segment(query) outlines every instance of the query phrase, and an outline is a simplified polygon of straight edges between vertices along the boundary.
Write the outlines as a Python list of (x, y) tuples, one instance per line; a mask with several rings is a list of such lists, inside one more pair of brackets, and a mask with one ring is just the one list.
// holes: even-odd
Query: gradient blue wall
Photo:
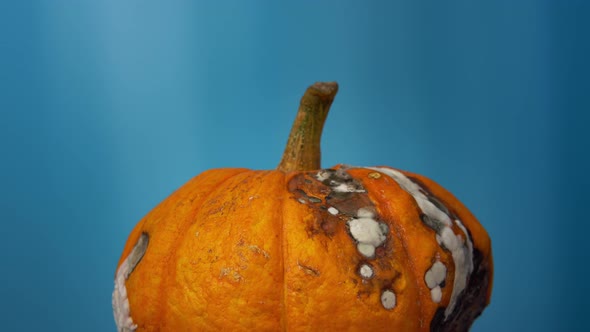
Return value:
[(110, 300), (115, 266), (129, 231), (146, 212), (191, 177), (209, 168), (239, 166), (265, 170), (277, 166), (300, 97), (307, 86), (317, 80), (337, 80), (341, 87), (324, 131), (322, 164), (389, 165), (427, 175), (450, 189), (478, 216), (493, 238), (496, 272), (492, 304), (474, 326), (473, 331), (527, 331), (588, 330), (588, 248), (587, 192), (588, 151), (589, 69), (589, 1), (300, 1), (280, 4), (276, 1), (48, 1), (3, 1), (0, 5), (0, 331), (114, 331)]

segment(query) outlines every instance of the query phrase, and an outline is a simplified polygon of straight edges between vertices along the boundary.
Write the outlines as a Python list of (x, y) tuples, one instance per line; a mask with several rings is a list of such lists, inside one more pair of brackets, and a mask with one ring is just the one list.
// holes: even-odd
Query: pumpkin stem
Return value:
[(320, 142), (322, 130), (330, 107), (338, 90), (338, 84), (335, 82), (317, 82), (309, 87), (301, 99), (299, 109), (290, 133), (282, 159), (276, 170), (286, 172), (316, 170), (321, 168), (321, 161)]

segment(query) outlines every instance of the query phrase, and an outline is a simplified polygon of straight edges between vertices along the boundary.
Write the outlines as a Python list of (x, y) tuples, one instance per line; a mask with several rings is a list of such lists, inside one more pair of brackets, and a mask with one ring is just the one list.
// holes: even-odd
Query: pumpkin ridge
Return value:
[[(411, 270), (413, 274), (413, 278), (411, 280), (413, 281), (419, 295), (418, 300), (418, 304), (420, 308), (421, 317), (425, 317), (429, 314), (426, 309), (422, 300), (424, 296), (428, 297), (430, 295), (426, 293), (425, 289), (422, 284), (423, 282), (424, 273), (419, 273), (416, 262), (416, 257), (410, 254), (408, 246), (408, 240), (407, 236), (401, 236), (401, 234), (397, 234), (400, 236), (400, 241), (407, 255), (407, 260), (410, 264)], [(403, 194), (407, 197), (414, 207), (417, 215), (421, 214), (420, 208), (415, 200), (412, 195), (402, 188), (399, 183), (393, 180), (393, 184), (401, 188)], [(423, 325), (425, 324), (421, 319), (420, 323), (420, 327), (426, 330), (430, 329), (429, 328), (430, 324)], [(395, 228), (399, 233), (399, 224), (395, 222)], [(433, 233), (434, 236), (435, 232), (430, 229), (428, 231)], [(389, 213), (394, 213), (389, 208)]]
[[(401, 244), (406, 254), (410, 269), (413, 275), (412, 280), (417, 290), (419, 296), (417, 301), (421, 315), (420, 317), (424, 317), (427, 315), (427, 311), (424, 306), (423, 300), (425, 293), (425, 289), (421, 285), (423, 278), (423, 274), (419, 274), (417, 270), (416, 263), (416, 257), (410, 254), (407, 241), (407, 237), (401, 236), (399, 227), (398, 223), (393, 223), (398, 237)], [(427, 328), (422, 320), (420, 320), (419, 324), (421, 328)], [(420, 209), (416, 205), (416, 209)], [(408, 192), (407, 195), (411, 196)]]
[[(433, 180), (423, 175), (405, 171), (403, 172), (419, 182), (421, 186), (428, 190), (431, 194), (435, 196), (444, 204), (448, 206), (452, 206), (451, 212), (462, 222), (467, 231), (467, 234), (471, 239), (474, 251), (480, 251), (484, 257), (483, 260), (486, 264), (485, 268), (489, 270), (490, 275), (493, 275), (493, 267), (494, 263), (491, 248), (491, 239), (482, 224), (478, 222), (474, 214), (451, 192), (444, 187), (440, 186)], [(490, 298), (493, 286), (493, 278), (490, 278), (486, 296), (486, 304), (490, 304)]]
[[(481, 304), (478, 300), (486, 301), (481, 292), (489, 292), (487, 277), (488, 266), (486, 264), (474, 263), (474, 256), (482, 257), (473, 236), (468, 223), (464, 225), (462, 221), (470, 220), (470, 218), (462, 218), (460, 213), (456, 215), (455, 208), (462, 209), (462, 204), (453, 205), (449, 207), (445, 205), (446, 198), (454, 198), (449, 194), (444, 192), (442, 187), (435, 185), (430, 190), (412, 180), (410, 174), (388, 167), (383, 168), (371, 168), (379, 171), (383, 171), (394, 179), (402, 189), (412, 196), (419, 209), (420, 218), (424, 215), (429, 218), (421, 220), (425, 226), (436, 233), (436, 241), (445, 254), (452, 257), (452, 262), (448, 262), (448, 275), (452, 275), (452, 281), (451, 293), (444, 295), (445, 299), (442, 303), (447, 303), (445, 307), (440, 306), (431, 320), (431, 329), (448, 331), (467, 330), (473, 321), (482, 311), (485, 303)], [(435, 300), (434, 286), (430, 286), (433, 302), (437, 303), (441, 302), (440, 288), (438, 288), (438, 300)], [(478, 288), (473, 282), (480, 279), (484, 286)], [(438, 262), (441, 253), (434, 250), (435, 258)], [(432, 190), (438, 190), (442, 197), (433, 194)], [(480, 275), (473, 275), (475, 267)], [(441, 307), (444, 312), (444, 317), (440, 317)], [(428, 253), (427, 243), (423, 253)], [(470, 222), (478, 222), (473, 216)], [(424, 264), (424, 255), (419, 263)], [(429, 222), (429, 220), (437, 220), (437, 223)], [(425, 275), (425, 281), (428, 285), (427, 275)], [(483, 233), (482, 237), (487, 238), (487, 234)], [(455, 233), (458, 227), (460, 234)], [(388, 195), (382, 195), (384, 199)], [(422, 251), (418, 247), (418, 252)], [(419, 260), (419, 256), (414, 256)]]
[(167, 302), (168, 312), (162, 325), (171, 330), (182, 331), (188, 326), (201, 331), (217, 330), (246, 331), (254, 329), (256, 321), (247, 317), (260, 319), (261, 330), (279, 330), (281, 285), (280, 244), (276, 241), (280, 238), (278, 220), (283, 174), (276, 171), (260, 171), (254, 170), (231, 178), (214, 193), (209, 195), (193, 218), (195, 222), (187, 229), (175, 256), (171, 259), (176, 262), (176, 273), (168, 283), (169, 298)]
[[(155, 247), (162, 246), (162, 243), (158, 243), (156, 234), (163, 233), (164, 228), (159, 228), (166, 224), (165, 219), (178, 215), (183, 215), (178, 211), (185, 205), (180, 202), (194, 201), (188, 197), (197, 196), (201, 192), (206, 192), (200, 182), (209, 177), (215, 178), (214, 183), (225, 176), (228, 171), (218, 169), (216, 170), (210, 170), (190, 179), (189, 181), (174, 191), (170, 196), (160, 203), (151, 211), (141, 219), (134, 231), (130, 236), (131, 243), (135, 243), (139, 234), (145, 231), (150, 235), (150, 243), (142, 260), (142, 264), (138, 264), (137, 272), (132, 273), (126, 283), (127, 287), (141, 291), (129, 291), (129, 298), (131, 310), (131, 316), (136, 318), (136, 313), (143, 310), (136, 310), (141, 308), (147, 304), (151, 305), (150, 312), (158, 312), (162, 307), (162, 303), (160, 300), (154, 301), (154, 296), (142, 296), (136, 297), (135, 293), (143, 293), (139, 287), (146, 287), (144, 283), (148, 277), (143, 271), (147, 268), (159, 270), (161, 266), (157, 264), (157, 261), (163, 262), (168, 260), (170, 255), (161, 258), (161, 250), (160, 255), (154, 256), (153, 251)], [(161, 316), (158, 314), (152, 314), (149, 321), (141, 320), (137, 320), (138, 328), (141, 330), (147, 326), (154, 326), (154, 319), (156, 323)], [(160, 299), (162, 285), (160, 280), (153, 287), (153, 293)], [(221, 174), (222, 176), (217, 177), (210, 175), (212, 173)], [(124, 252), (123, 256), (127, 256), (129, 252)], [(239, 168), (233, 171), (241, 171)], [(206, 187), (215, 188), (210, 185)], [(171, 241), (164, 241), (168, 243)]]
[[(409, 279), (415, 283), (415, 284), (418, 295), (417, 304), (418, 304), (421, 315), (420, 317), (424, 317), (426, 313), (422, 300), (424, 293), (422, 287), (420, 287), (419, 283), (422, 279), (422, 276), (418, 274), (416, 266), (415, 259), (414, 255), (410, 254), (408, 246), (406, 237), (402, 236), (398, 223), (392, 221), (391, 224), (394, 231), (394, 235), (400, 243), (406, 257), (404, 261), (409, 263), (409, 270), (413, 276)], [(421, 320), (418, 325), (422, 328), (424, 323)], [(388, 210), (389, 214), (394, 214), (391, 212), (386, 204), (387, 207), (384, 209)], [(380, 204), (375, 206), (382, 206)]]
[[(165, 271), (171, 271), (163, 276), (159, 291), (162, 300), (159, 321), (165, 322), (168, 310), (166, 304), (168, 300), (169, 293), (165, 291), (168, 281), (173, 279), (176, 274), (176, 264), (176, 260), (168, 259), (165, 265)], [(203, 196), (200, 206), (195, 209), (192, 217), (200, 212), (205, 202), (215, 193), (223, 189), (223, 185), (235, 177), (249, 172), (255, 172), (246, 168), (240, 171), (232, 174), (221, 180), (210, 188), (212, 190)], [(181, 231), (176, 235), (176, 239), (170, 248), (169, 257), (177, 256), (178, 247), (179, 248), (186, 238), (181, 236), (185, 233)], [(186, 231), (194, 221), (194, 218), (186, 217), (180, 229)], [(181, 238), (180, 242), (177, 238)], [(190, 195), (185, 196), (190, 198)]]
[[(428, 316), (428, 312), (422, 300), (426, 293), (421, 284), (424, 276), (417, 269), (416, 259), (415, 255), (411, 254), (407, 244), (408, 237), (404, 235), (400, 228), (399, 222), (388, 217), (386, 220), (390, 221), (390, 225), (395, 240), (399, 241), (406, 257), (401, 261), (408, 262), (408, 270), (412, 275), (406, 279), (412, 282), (418, 294), (418, 298), (417, 303), (419, 307), (420, 318)], [(391, 209), (391, 204), (388, 204), (389, 200), (386, 193), (381, 193), (377, 190), (368, 189), (368, 193), (371, 200), (377, 208), (386, 213), (380, 213), (382, 217), (389, 216), (394, 216), (397, 214), (395, 210)], [(404, 200), (410, 202), (416, 211), (416, 215), (420, 215), (420, 209), (410, 193), (404, 190), (396, 181), (392, 181), (389, 186), (398, 186), (402, 194), (405, 198)], [(425, 331), (429, 330), (430, 324), (425, 324), (424, 320), (419, 320), (419, 328)], [(372, 188), (371, 184), (367, 185), (368, 179), (358, 177), (357, 179), (362, 182), (365, 188)], [(427, 293), (427, 297), (431, 296)], [(369, 168), (369, 170), (374, 170)]]
[[(453, 206), (453, 213), (459, 218), (470, 235), (472, 240), (474, 249), (481, 251), (484, 256), (484, 260), (487, 262), (490, 275), (493, 275), (493, 257), (491, 249), (491, 240), (487, 232), (481, 223), (477, 222), (475, 215), (451, 192), (444, 187), (438, 185), (431, 179), (423, 175), (405, 171), (405, 173), (413, 177), (418, 180), (436, 196), (449, 206)], [(493, 278), (491, 278), (489, 287), (486, 295), (487, 299), (487, 304), (489, 304), (491, 299), (491, 293), (493, 286)]]
[(180, 189), (190, 185), (194, 181), (196, 181), (199, 176), (193, 177), (187, 182), (180, 187), (174, 190), (167, 198), (160, 202), (148, 213), (142, 217), (132, 230), (128, 238), (115, 270), (115, 276), (120, 265), (131, 251), (141, 234), (147, 228), (158, 226), (149, 218), (154, 210), (166, 208), (168, 204), (172, 205), (172, 202), (186, 200), (192, 193), (198, 189), (181, 194)]

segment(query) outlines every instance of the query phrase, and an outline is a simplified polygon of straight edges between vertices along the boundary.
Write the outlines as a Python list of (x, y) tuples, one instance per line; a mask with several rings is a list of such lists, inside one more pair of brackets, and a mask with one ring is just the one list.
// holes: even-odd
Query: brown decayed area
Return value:
[[(354, 240), (347, 228), (347, 221), (356, 216), (357, 211), (362, 208), (368, 208), (376, 213), (375, 219), (385, 222), (391, 228), (391, 223), (379, 217), (377, 210), (367, 194), (359, 192), (349, 193), (334, 192), (326, 183), (321, 183), (315, 179), (316, 172), (293, 174), (287, 185), (293, 199), (285, 201), (286, 211), (290, 211), (290, 216), (285, 215), (285, 225), (288, 236), (285, 280), (287, 292), (286, 299), (288, 314), (287, 326), (289, 331), (332, 330), (366, 330), (377, 331), (387, 329), (418, 330), (418, 322), (401, 318), (411, 315), (418, 315), (418, 311), (411, 301), (403, 301), (404, 297), (412, 298), (416, 296), (416, 288), (407, 288), (406, 269), (403, 263), (405, 255), (401, 250), (396, 240), (389, 235), (385, 243), (377, 248), (375, 258), (369, 259), (359, 254)], [(292, 260), (296, 257), (314, 267), (322, 274), (313, 278), (302, 278), (301, 272), (294, 270)], [(397, 306), (392, 310), (386, 310), (381, 303), (381, 295), (384, 289), (392, 289), (397, 297)], [(359, 275), (359, 267), (364, 263), (370, 263), (375, 275), (367, 281)], [(336, 208), (340, 213), (335, 216), (326, 211), (330, 207)], [(308, 201), (305, 197), (319, 197), (322, 201), (315, 203)], [(301, 221), (305, 221), (305, 227), (301, 228)], [(321, 225), (330, 225), (327, 229)]]

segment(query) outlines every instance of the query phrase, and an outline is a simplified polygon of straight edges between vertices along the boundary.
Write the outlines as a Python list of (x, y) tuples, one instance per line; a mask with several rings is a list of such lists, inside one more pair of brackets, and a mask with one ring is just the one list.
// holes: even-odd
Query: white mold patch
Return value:
[(374, 217), (374, 213), (371, 210), (371, 209), (366, 208), (362, 208), (357, 211), (357, 217), (362, 218), (372, 218)]
[(442, 290), (440, 286), (437, 286), (431, 289), (431, 298), (433, 302), (438, 303), (442, 300)]
[(376, 247), (370, 244), (360, 243), (358, 244), (357, 245), (357, 250), (364, 256), (368, 258), (373, 258), (375, 255)]
[(330, 214), (334, 215), (338, 215), (339, 212), (338, 209), (337, 209), (333, 207), (329, 207), (327, 210)]
[(361, 193), (366, 191), (362, 188), (358, 188), (354, 183), (339, 183), (341, 184), (334, 183), (334, 185), (332, 188), (335, 192), (344, 193)]
[(425, 273), (425, 281), (428, 287), (431, 289), (441, 284), (445, 281), (446, 277), (447, 269), (445, 265), (439, 261), (436, 261), (429, 270)]
[(112, 304), (115, 322), (116, 322), (118, 332), (131, 332), (136, 330), (137, 326), (133, 321), (131, 316), (129, 303), (125, 283), (128, 278), (142, 258), (146, 251), (149, 240), (148, 234), (142, 233), (131, 252), (118, 268), (115, 280), (115, 285), (112, 297)]
[(343, 167), (336, 170), (332, 169), (325, 169), (318, 171), (315, 176), (317, 180), (329, 186), (334, 192), (339, 193), (362, 193), (366, 192), (366, 191), (359, 182), (354, 180), (346, 171)]
[(439, 236), (437, 239), (441, 245), (442, 245), (447, 249), (452, 252), (456, 251), (463, 246), (462, 240), (456, 235), (450, 227), (445, 227), (439, 232)]
[(375, 253), (375, 248), (384, 243), (387, 237), (388, 227), (384, 224), (379, 222), (374, 219), (374, 215), (369, 209), (359, 209), (357, 214), (358, 218), (352, 218), (348, 223), (350, 233), (357, 242), (357, 248), (362, 255), (369, 258), (373, 257)]
[[(473, 245), (467, 230), (459, 220), (452, 221), (447, 208), (439, 201), (428, 194), (426, 190), (399, 171), (390, 168), (382, 167), (369, 167), (368, 169), (380, 172), (390, 177), (398, 183), (402, 189), (411, 194), (424, 215), (423, 222), (436, 232), (436, 238), (440, 246), (452, 253), (455, 270), (451, 296), (449, 303), (445, 311), (445, 320), (454, 310), (458, 297), (466, 287), (468, 279), (473, 270)], [(436, 286), (430, 290), (433, 301), (442, 298), (442, 290), (440, 296)], [(454, 223), (465, 235), (466, 239), (455, 233), (452, 229)]]
[(424, 279), (427, 286), (431, 292), (431, 298), (433, 302), (438, 303), (442, 300), (442, 291), (441, 286), (445, 281), (447, 272), (447, 268), (444, 264), (437, 260), (426, 273)]
[(471, 263), (469, 267), (469, 273), (473, 272), (474, 267), (473, 264), (473, 243), (469, 235), (468, 231), (463, 224), (459, 219), (455, 219), (456, 224), (466, 236), (467, 256), (466, 254), (467, 262)]
[(395, 293), (391, 290), (386, 290), (382, 292), (381, 297), (381, 302), (384, 308), (388, 310), (391, 310), (395, 308), (396, 304), (396, 297)]
[(330, 170), (324, 169), (322, 170), (320, 170), (316, 175), (316, 179), (322, 182), (329, 179), (331, 175), (331, 174)]
[(374, 273), (373, 269), (370, 265), (366, 264), (363, 264), (359, 269), (359, 273), (363, 279), (369, 279), (373, 277)]

